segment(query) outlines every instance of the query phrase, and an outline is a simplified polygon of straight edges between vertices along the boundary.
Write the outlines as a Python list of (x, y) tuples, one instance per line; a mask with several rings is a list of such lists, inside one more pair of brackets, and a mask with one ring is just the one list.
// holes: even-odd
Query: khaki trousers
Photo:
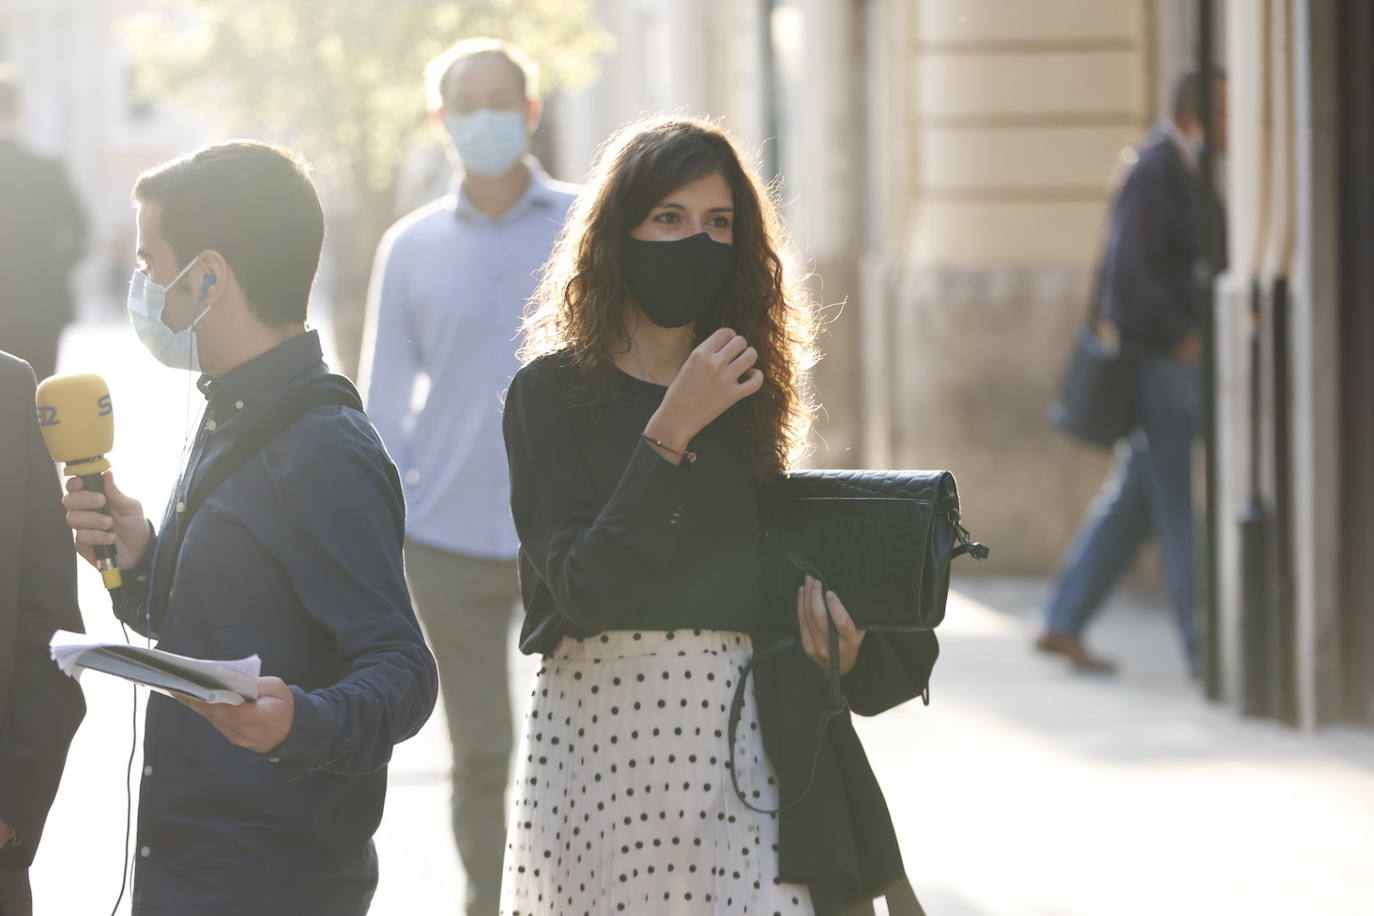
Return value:
[(439, 668), (440, 684), (452, 749), (452, 826), (459, 855), (466, 874), (466, 916), (495, 916), (498, 910), (505, 838), (505, 797), (514, 742), (508, 666), (510, 629), (519, 594), (515, 561), (464, 556), (410, 541), (406, 545), (407, 578), (413, 601)]

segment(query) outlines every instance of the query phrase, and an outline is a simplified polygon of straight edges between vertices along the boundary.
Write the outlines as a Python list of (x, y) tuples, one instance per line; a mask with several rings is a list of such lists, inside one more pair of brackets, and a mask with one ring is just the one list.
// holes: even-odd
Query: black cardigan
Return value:
[[(530, 362), (513, 378), (503, 420), (512, 487), (512, 511), (521, 542), (519, 568), (526, 612), (520, 644), (524, 653), (550, 653), (564, 636), (585, 637), (609, 629), (714, 628), (750, 632), (757, 648), (795, 631), (795, 583), (760, 582), (757, 529), (757, 487), (745, 463), (742, 442), (727, 413), (692, 440), (699, 461), (674, 467), (638, 436), (666, 390), (619, 374), (609, 380), (613, 397), (595, 409), (580, 402), (577, 373), (563, 354)], [(787, 882), (808, 884), (817, 914), (833, 914), (882, 894), (904, 878), (902, 860), (887, 806), (847, 713), (834, 717), (824, 736), (814, 783), (802, 802), (780, 815), (780, 877)], [(799, 796), (809, 775), (817, 719), (826, 699), (826, 680), (820, 669), (797, 648), (770, 655), (755, 666), (754, 685), (764, 743), (778, 776), (781, 800)], [(869, 634), (844, 686), (851, 710), (868, 716), (922, 694), (938, 651), (933, 634)]]

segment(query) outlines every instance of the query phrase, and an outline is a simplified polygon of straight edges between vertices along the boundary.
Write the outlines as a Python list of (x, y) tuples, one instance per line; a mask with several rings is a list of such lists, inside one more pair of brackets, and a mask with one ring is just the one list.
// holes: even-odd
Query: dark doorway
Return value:
[(1341, 229), (1341, 462), (1342, 606), (1346, 712), (1348, 718), (1374, 726), (1374, 412), (1374, 56), (1368, 52), (1374, 37), (1374, 5), (1363, 0), (1342, 0), (1340, 29), (1339, 121), (1341, 133)]

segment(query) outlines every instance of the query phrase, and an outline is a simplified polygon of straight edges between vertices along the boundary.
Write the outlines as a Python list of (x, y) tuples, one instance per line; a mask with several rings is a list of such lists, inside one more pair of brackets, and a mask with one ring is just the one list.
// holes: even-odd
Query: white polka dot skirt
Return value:
[[(514, 802), (507, 835), (501, 908), (505, 916), (600, 914), (813, 914), (807, 887), (778, 880), (777, 816), (751, 811), (735, 795), (727, 768), (727, 718), (733, 690), (752, 647), (748, 636), (734, 631), (614, 631), (583, 640), (565, 638), (538, 671), (517, 760)], [(759, 734), (753, 691), (749, 689), (738, 732), (736, 752), (741, 787), (757, 807), (777, 807), (777, 786)]]

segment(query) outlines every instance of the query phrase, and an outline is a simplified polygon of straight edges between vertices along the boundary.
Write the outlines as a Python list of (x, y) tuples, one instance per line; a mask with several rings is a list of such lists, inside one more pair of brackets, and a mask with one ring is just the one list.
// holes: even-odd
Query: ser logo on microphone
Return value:
[[(58, 407), (47, 405), (40, 405), (37, 409), (38, 422), (40, 427), (48, 427), (60, 425)], [(97, 399), (98, 417), (112, 416), (112, 407), (111, 396), (107, 393)]]

